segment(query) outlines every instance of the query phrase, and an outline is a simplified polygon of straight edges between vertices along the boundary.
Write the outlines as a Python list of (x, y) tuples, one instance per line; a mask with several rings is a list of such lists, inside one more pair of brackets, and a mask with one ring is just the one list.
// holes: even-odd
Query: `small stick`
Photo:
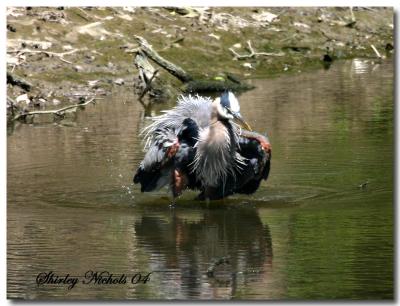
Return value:
[(64, 96), (69, 97), (83, 96), (87, 97), (94, 96), (97, 94), (85, 93), (73, 93), (71, 94), (64, 94)]
[(48, 114), (61, 115), (62, 112), (63, 114), (66, 110), (82, 106), (88, 105), (88, 104), (93, 102), (97, 99), (100, 99), (98, 98), (93, 98), (82, 104), (78, 104), (67, 106), (63, 108), (55, 110), (39, 111), (26, 112), (24, 113), (19, 114), (12, 119), (12, 121), (15, 121), (21, 118), (29, 115), (44, 114)]
[(350, 7), (351, 20), (352, 22), (356, 22), (355, 16), (353, 11), (353, 7)]
[(69, 64), (73, 64), (73, 63), (64, 59), (64, 56), (70, 54), (74, 53), (80, 50), (76, 49), (70, 51), (59, 53), (42, 50), (38, 50), (22, 49), (23, 50), (19, 50), (9, 51), (9, 53), (14, 53), (16, 52), (20, 54), (29, 53), (37, 54), (38, 53), (42, 53), (46, 54), (51, 57), (51, 56), (55, 56), (59, 58), (60, 60)]
[(242, 55), (238, 54), (233, 48), (229, 48), (230, 51), (234, 54), (235, 58), (240, 59), (238, 60), (249, 58), (253, 58), (257, 56), (282, 56), (285, 54), (281, 53), (277, 53), (259, 52), (255, 52), (251, 44), (251, 40), (247, 41), (248, 48), (250, 52), (250, 54), (246, 54)]
[(69, 61), (64, 59), (63, 57), (59, 57), (60, 60), (64, 62), (69, 64), (73, 64), (73, 63)]
[(249, 41), (248, 39), (247, 43), (249, 50), (251, 53), (251, 54), (255, 54), (256, 53), (252, 47), (250, 39)]
[(370, 45), (371, 47), (374, 51), (376, 55), (379, 59), (382, 59), (382, 56), (381, 55), (374, 45), (370, 44), (372, 45)]

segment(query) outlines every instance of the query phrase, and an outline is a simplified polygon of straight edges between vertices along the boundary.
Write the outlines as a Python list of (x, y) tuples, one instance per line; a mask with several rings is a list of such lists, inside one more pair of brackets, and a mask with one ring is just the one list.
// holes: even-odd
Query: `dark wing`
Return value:
[(179, 189), (178, 193), (186, 187), (195, 188), (197, 184), (190, 167), (195, 155), (195, 150), (194, 146), (197, 140), (199, 128), (193, 119), (187, 118), (182, 123), (180, 130), (176, 132), (172, 132), (167, 129), (155, 131), (153, 141), (150, 146), (133, 179), (134, 183), (141, 183), (141, 192), (147, 192), (159, 189), (167, 185), (171, 185), (174, 189)]
[(173, 164), (172, 159), (179, 148), (178, 136), (174, 132), (167, 130), (157, 130), (154, 134), (154, 140), (148, 149), (143, 160), (142, 161), (134, 176), (133, 181), (136, 184), (141, 183), (141, 192), (148, 192), (159, 189), (170, 183), (171, 178), (172, 164)]
[(255, 192), (259, 187), (262, 179), (267, 180), (270, 171), (271, 157), (271, 147), (268, 138), (258, 133), (245, 131), (240, 138), (239, 143), (240, 147), (239, 152), (242, 156), (248, 159), (247, 165), (243, 172), (239, 176), (240, 179), (236, 187), (235, 192), (239, 193), (250, 194)]

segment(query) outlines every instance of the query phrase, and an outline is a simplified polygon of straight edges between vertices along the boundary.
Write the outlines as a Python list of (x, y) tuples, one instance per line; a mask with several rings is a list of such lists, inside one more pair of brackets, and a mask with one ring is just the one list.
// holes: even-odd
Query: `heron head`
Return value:
[(232, 92), (224, 92), (222, 95), (215, 100), (216, 105), (218, 114), (221, 119), (230, 120), (235, 120), (239, 122), (241, 126), (249, 130), (251, 130), (251, 128), (243, 119), (240, 113), (240, 107), (239, 102), (235, 96)]

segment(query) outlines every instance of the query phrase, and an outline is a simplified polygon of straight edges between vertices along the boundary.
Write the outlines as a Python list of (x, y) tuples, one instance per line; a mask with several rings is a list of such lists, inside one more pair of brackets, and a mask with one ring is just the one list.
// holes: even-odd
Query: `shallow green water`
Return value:
[[(376, 65), (369, 61), (337, 62), (329, 69), (265, 80), (251, 81), (258, 88), (240, 96), (242, 113), (256, 131), (268, 132), (273, 148), (271, 177), (252, 197), (236, 196), (209, 205), (192, 201), (196, 193), (188, 192), (179, 200), (176, 208), (171, 209), (166, 191), (143, 195), (131, 182), (133, 171), (143, 155), (138, 132), (148, 122), (140, 105), (129, 91), (116, 88), (111, 99), (102, 101), (80, 113), (76, 121), (64, 124), (16, 125), (8, 134), (8, 250), (8, 297), (31, 299), (61, 298), (158, 299), (393, 299), (393, 69), (391, 61)], [(99, 285), (79, 283), (69, 291), (67, 285), (36, 285), (37, 273), (52, 271), (61, 276), (78, 276), (81, 281), (88, 270), (118, 274), (153, 273), (146, 284), (128, 284)], [(225, 263), (217, 265), (212, 276), (206, 273), (221, 258), (226, 258)]]

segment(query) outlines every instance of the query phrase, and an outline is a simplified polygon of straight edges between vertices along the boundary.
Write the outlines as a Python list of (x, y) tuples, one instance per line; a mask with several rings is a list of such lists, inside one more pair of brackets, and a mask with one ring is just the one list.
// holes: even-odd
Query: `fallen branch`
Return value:
[(20, 118), (24, 118), (27, 116), (33, 115), (52, 114), (56, 116), (63, 116), (63, 115), (67, 110), (78, 107), (85, 106), (91, 103), (95, 103), (95, 100), (100, 98), (92, 98), (86, 102), (79, 104), (72, 105), (61, 108), (62, 109), (50, 110), (39, 111), (25, 112), (21, 113), (14, 117), (12, 120), (13, 121), (19, 120)]
[(160, 13), (161, 12), (153, 11), (155, 12), (151, 12), (158, 16), (162, 18), (166, 19), (170, 21), (175, 22), (175, 20), (171, 18)]
[(147, 92), (151, 98), (158, 98), (162, 97), (163, 93), (165, 90), (164, 86), (159, 79), (155, 80), (155, 78), (159, 70), (154, 68), (148, 60), (145, 54), (138, 50), (135, 59), (135, 65), (139, 73), (138, 78), (134, 85), (135, 87), (135, 93), (138, 93), (139, 97), (139, 102), (142, 102), (142, 99)]
[[(135, 65), (138, 70), (138, 77), (135, 83), (135, 91), (139, 96), (139, 102), (143, 104), (141, 100), (147, 92), (151, 99), (156, 99), (160, 101), (170, 98), (181, 92), (222, 92), (228, 90), (238, 91), (251, 89), (255, 87), (242, 83), (236, 79), (235, 81), (229, 80), (225, 80), (207, 79), (208, 77), (201, 78), (201, 77), (195, 79), (181, 68), (160, 56), (143, 37), (135, 36), (140, 46), (135, 52), (136, 54), (135, 61)], [(159, 77), (155, 78), (157, 73), (155, 68), (149, 63), (149, 58), (172, 75), (184, 83), (180, 88), (177, 88), (169, 82), (164, 81)], [(250, 42), (249, 46), (252, 53), (255, 53)], [(267, 53), (262, 55), (268, 55)]]
[(253, 48), (251, 44), (251, 40), (247, 41), (248, 48), (250, 52), (251, 53), (247, 54), (241, 55), (236, 52), (233, 48), (229, 48), (229, 50), (233, 53), (235, 58), (239, 60), (243, 59), (252, 58), (259, 56), (284, 56), (284, 53), (280, 52), (281, 53), (276, 53), (260, 52), (256, 52)]
[(74, 53), (78, 51), (79, 51), (79, 49), (75, 49), (65, 52), (59, 53), (42, 50), (34, 50), (26, 49), (23, 49), (19, 50), (9, 51), (9, 53), (17, 53), (19, 54), (30, 53), (34, 54), (43, 53), (51, 57), (54, 56), (59, 58), (60, 60), (69, 64), (73, 64), (73, 63), (65, 59), (64, 58), (65, 55), (73, 54)]
[(29, 92), (31, 90), (32, 86), (32, 84), (22, 78), (19, 77), (9, 72), (7, 72), (7, 83), (8, 83), (14, 86), (18, 86), (25, 90)]
[(185, 71), (180, 67), (174, 64), (160, 56), (143, 37), (135, 35), (135, 39), (137, 40), (140, 45), (140, 49), (151, 59), (170, 73), (183, 82), (187, 82), (192, 80), (193, 78)]
[(77, 15), (86, 21), (90, 22), (90, 20), (91, 22), (90, 17), (82, 8), (78, 7), (75, 9), (77, 9), (84, 14), (81, 14), (77, 12), (75, 12), (76, 14)]
[(158, 69), (156, 69), (153, 74), (148, 81), (145, 88), (144, 89), (139, 98), (140, 102), (144, 96), (151, 88), (151, 83), (155, 77), (158, 72)]
[(139, 71), (141, 81), (145, 84), (144, 85), (145, 87), (148, 81), (154, 74), (156, 70), (151, 64), (143, 53), (139, 51), (138, 50), (134, 61), (136, 67)]

